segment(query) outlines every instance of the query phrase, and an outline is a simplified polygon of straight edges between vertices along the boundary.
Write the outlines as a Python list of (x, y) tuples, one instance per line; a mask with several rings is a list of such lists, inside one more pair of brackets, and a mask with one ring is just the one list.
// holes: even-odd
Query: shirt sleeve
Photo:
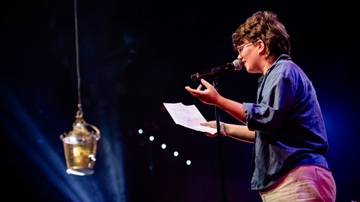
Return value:
[(296, 97), (296, 84), (298, 83), (296, 80), (295, 74), (292, 69), (291, 63), (280, 63), (282, 64), (277, 64), (271, 69), (267, 73), (263, 79), (259, 84), (258, 88), (257, 103), (244, 103), (244, 109), (246, 116), (246, 122), (249, 130), (255, 130), (266, 131), (270, 132), (278, 128), (279, 124), (283, 124), (286, 117), (294, 102), (294, 98)]

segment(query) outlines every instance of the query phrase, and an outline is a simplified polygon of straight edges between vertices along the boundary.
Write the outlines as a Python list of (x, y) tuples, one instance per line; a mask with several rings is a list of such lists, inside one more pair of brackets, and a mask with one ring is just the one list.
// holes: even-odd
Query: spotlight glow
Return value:
[[(96, 175), (88, 176), (81, 176), (69, 175), (69, 173), (65, 172), (66, 168), (64, 156), (64, 151), (59, 142), (57, 147), (49, 141), (49, 134), (44, 134), (37, 121), (34, 121), (31, 114), (28, 114), (24, 107), (16, 98), (12, 96), (14, 93), (9, 92), (1, 96), (7, 99), (2, 99), (8, 107), (7, 115), (7, 119), (0, 119), (4, 125), (4, 131), (9, 134), (9, 141), (14, 148), (21, 148), (20, 154), (31, 161), (31, 165), (37, 168), (36, 170), (40, 171), (40, 177), (34, 174), (29, 177), (28, 181), (40, 180), (35, 184), (38, 186), (36, 191), (45, 199), (54, 199), (52, 195), (46, 192), (46, 189), (56, 189), (67, 200), (59, 200), (64, 201), (81, 202), (106, 201), (106, 196), (102, 190), (105, 189), (112, 193), (113, 197), (117, 199), (121, 202), (127, 201), (124, 192), (125, 183), (123, 171), (121, 144), (115, 141), (109, 141), (109, 138), (105, 138), (102, 143), (103, 147), (99, 149), (101, 154), (102, 163), (98, 165)], [(109, 125), (103, 124), (104, 134), (110, 134)], [(15, 127), (8, 121), (13, 119), (15, 123), (21, 124), (24, 128)], [(105, 187), (97, 182), (102, 180), (106, 178), (106, 183)], [(41, 184), (43, 178), (47, 178), (46, 185)], [(49, 109), (56, 109), (56, 106), (48, 106)], [(106, 120), (105, 116), (100, 120)], [(59, 119), (65, 119), (63, 116)], [(106, 124), (110, 121), (104, 121)]]

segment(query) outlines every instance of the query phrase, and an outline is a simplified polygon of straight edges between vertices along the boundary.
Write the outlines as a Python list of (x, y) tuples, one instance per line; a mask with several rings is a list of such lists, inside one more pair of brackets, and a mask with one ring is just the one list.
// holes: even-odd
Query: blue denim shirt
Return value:
[(328, 164), (324, 156), (328, 148), (328, 144), (326, 130), (320, 107), (315, 90), (311, 82), (302, 69), (293, 62), (289, 55), (282, 54), (274, 63), (270, 68), (265, 75), (261, 76), (258, 81), (257, 103), (243, 103), (246, 116), (247, 127), (251, 130), (255, 131), (256, 135), (253, 150), (251, 190), (261, 190), (266, 188), (273, 184), (288, 172), (300, 165), (308, 164), (321, 166), (329, 169)]

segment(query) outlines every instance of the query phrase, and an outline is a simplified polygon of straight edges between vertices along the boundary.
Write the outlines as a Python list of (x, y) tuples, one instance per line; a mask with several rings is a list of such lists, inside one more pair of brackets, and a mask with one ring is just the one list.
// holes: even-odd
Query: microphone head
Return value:
[(236, 71), (240, 71), (244, 66), (242, 62), (237, 59), (232, 62), (232, 63), (234, 67), (235, 72)]

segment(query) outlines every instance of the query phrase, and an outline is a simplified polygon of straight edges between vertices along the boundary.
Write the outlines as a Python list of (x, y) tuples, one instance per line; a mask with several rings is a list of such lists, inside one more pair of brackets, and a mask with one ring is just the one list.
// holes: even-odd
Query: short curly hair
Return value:
[(232, 41), (234, 49), (244, 43), (245, 40), (252, 42), (256, 42), (257, 40), (261, 40), (265, 43), (266, 47), (266, 57), (269, 57), (270, 55), (274, 55), (277, 57), (282, 54), (286, 54), (290, 55), (291, 50), (290, 37), (287, 32), (285, 27), (279, 20), (276, 13), (269, 11), (256, 11), (253, 15), (246, 19), (246, 21), (238, 27), (232, 35)]

